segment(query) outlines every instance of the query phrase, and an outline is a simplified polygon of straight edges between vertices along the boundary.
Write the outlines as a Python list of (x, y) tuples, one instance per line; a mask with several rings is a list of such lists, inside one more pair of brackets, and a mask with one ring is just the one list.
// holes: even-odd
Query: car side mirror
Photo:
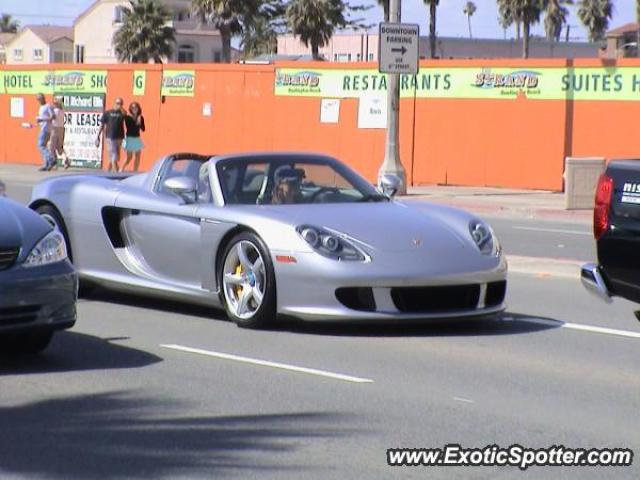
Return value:
[(396, 175), (392, 174), (384, 174), (380, 179), (379, 184), (379, 188), (382, 193), (386, 196), (390, 198), (394, 197), (401, 187), (402, 181), (400, 177)]
[(195, 203), (197, 200), (197, 185), (195, 180), (191, 177), (179, 176), (170, 178), (164, 181), (163, 185), (165, 189), (174, 193), (184, 200), (187, 203)]

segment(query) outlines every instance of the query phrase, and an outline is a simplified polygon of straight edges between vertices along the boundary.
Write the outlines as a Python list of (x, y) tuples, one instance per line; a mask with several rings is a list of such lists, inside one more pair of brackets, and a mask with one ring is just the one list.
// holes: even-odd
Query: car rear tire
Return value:
[[(56, 208), (51, 205), (46, 204), (38, 207), (36, 211), (43, 219), (62, 234), (64, 238), (69, 259), (73, 264), (73, 258), (68, 233), (64, 221)], [(80, 281), (78, 295), (81, 297), (85, 297), (91, 294), (94, 290), (95, 286), (85, 281)]]
[(34, 355), (43, 351), (50, 343), (53, 337), (54, 332), (23, 333), (9, 336), (1, 341), (4, 346), (3, 351), (11, 355)]
[(247, 231), (236, 235), (227, 245), (223, 253), (221, 265), (219, 269), (219, 280), (221, 300), (229, 318), (242, 328), (259, 328), (264, 327), (274, 322), (276, 315), (276, 285), (273, 265), (264, 242), (255, 234)]

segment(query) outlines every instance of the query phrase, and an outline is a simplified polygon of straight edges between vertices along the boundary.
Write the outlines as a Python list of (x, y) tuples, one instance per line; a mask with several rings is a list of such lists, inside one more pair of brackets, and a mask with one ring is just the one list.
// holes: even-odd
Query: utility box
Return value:
[(601, 157), (567, 157), (565, 160), (565, 171), (564, 175), (565, 185), (565, 209), (594, 209), (594, 203), (595, 193), (599, 176), (604, 172), (606, 164), (605, 159)]

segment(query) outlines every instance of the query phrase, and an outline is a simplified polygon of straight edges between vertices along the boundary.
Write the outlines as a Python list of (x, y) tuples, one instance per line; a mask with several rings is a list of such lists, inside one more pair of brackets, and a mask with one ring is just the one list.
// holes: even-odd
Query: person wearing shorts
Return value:
[(100, 137), (103, 131), (105, 132), (105, 140), (109, 161), (108, 171), (118, 172), (119, 168), (120, 151), (125, 134), (124, 124), (126, 115), (126, 111), (123, 108), (123, 99), (119, 97), (114, 100), (114, 108), (104, 112), (101, 118), (101, 125), (95, 143), (98, 148), (100, 144)]
[(68, 159), (64, 150), (64, 139), (65, 135), (63, 99), (60, 97), (55, 97), (53, 103), (53, 109), (54, 117), (52, 122), (51, 133), (49, 144), (51, 163), (51, 168), (57, 168), (57, 158), (60, 156), (63, 160), (63, 166), (68, 169)]
[(126, 160), (121, 170), (123, 172), (134, 157), (133, 171), (138, 172), (141, 155), (141, 151), (144, 146), (140, 138), (140, 132), (145, 132), (145, 123), (141, 107), (138, 102), (131, 102), (128, 114), (125, 118), (126, 132), (126, 137), (122, 146), (126, 152)]

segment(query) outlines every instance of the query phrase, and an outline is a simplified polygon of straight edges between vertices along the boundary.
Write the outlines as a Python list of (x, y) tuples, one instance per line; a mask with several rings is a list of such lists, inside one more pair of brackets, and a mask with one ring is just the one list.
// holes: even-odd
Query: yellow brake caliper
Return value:
[[(237, 285), (235, 288), (235, 292), (238, 299), (240, 299), (243, 288), (242, 285)], [(238, 264), (236, 268), (235, 273), (236, 275), (240, 275), (242, 272), (242, 265), (240, 264)]]

